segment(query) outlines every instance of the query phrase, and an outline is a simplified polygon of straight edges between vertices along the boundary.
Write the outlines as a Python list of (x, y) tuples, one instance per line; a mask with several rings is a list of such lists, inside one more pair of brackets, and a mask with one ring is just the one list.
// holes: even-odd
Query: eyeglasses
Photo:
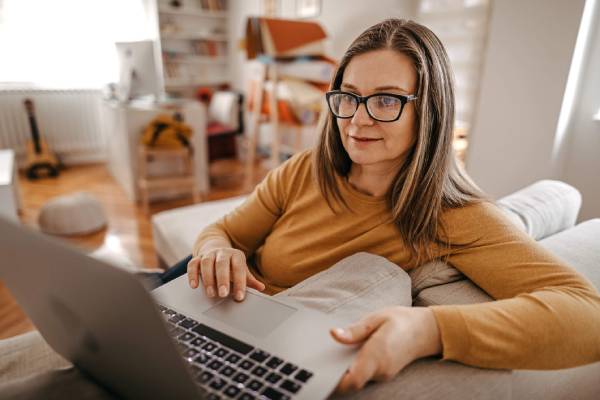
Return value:
[(399, 119), (406, 103), (417, 99), (416, 95), (403, 95), (388, 93), (378, 93), (363, 97), (353, 93), (336, 90), (325, 93), (329, 108), (335, 117), (345, 119), (353, 118), (360, 104), (364, 103), (368, 114), (372, 119), (382, 122), (392, 122)]

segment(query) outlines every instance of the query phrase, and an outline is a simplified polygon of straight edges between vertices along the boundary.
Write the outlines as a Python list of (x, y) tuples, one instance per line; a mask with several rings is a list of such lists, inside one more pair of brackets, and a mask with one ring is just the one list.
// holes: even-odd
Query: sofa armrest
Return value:
[(549, 180), (542, 180), (532, 184), (497, 201), (497, 205), (505, 212), (512, 222), (535, 239), (539, 240), (574, 226), (581, 206), (581, 195), (577, 189), (561, 181)]

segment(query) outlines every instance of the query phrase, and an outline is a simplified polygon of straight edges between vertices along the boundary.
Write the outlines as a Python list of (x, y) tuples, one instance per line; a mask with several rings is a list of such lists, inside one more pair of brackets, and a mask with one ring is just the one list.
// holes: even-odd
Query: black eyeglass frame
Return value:
[[(379, 122), (393, 122), (399, 119), (406, 104), (419, 98), (415, 95), (403, 95), (392, 93), (387, 93), (383, 92), (379, 93), (375, 93), (367, 96), (360, 96), (353, 93), (340, 90), (326, 91), (326, 99), (328, 107), (333, 115), (337, 118), (345, 119), (349, 119), (353, 118), (361, 103), (365, 103), (365, 109), (370, 118)], [(369, 110), (367, 106), (367, 102), (370, 98), (383, 95), (396, 98), (401, 101), (401, 108), (396, 118), (389, 120), (382, 120), (374, 117)], [(357, 105), (355, 111), (349, 116), (343, 117), (338, 115), (334, 112), (330, 103), (330, 97), (336, 94), (342, 94), (349, 95), (357, 100)]]

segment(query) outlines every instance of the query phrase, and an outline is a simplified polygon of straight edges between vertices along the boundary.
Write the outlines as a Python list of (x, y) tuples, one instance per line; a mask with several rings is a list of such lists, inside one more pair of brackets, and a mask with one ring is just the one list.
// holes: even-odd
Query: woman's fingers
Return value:
[(262, 291), (265, 289), (265, 285), (254, 277), (249, 271), (246, 262), (244, 254), (238, 250), (230, 249), (216, 249), (201, 256), (192, 259), (188, 265), (188, 277), (191, 288), (196, 288), (199, 284), (198, 280), (201, 279), (208, 297), (226, 297), (231, 293), (234, 298), (239, 301), (244, 299), (247, 286)]
[(215, 276), (214, 270), (215, 258), (215, 253), (209, 253), (202, 256), (201, 263), (200, 267), (202, 280), (207, 296), (212, 298), (216, 295)]
[(223, 251), (219, 251), (216, 256), (215, 263), (215, 271), (217, 287), (217, 290), (219, 297), (225, 297), (229, 295), (230, 289), (230, 270), (231, 254)]
[(190, 260), (187, 265), (187, 271), (188, 279), (190, 287), (195, 288), (198, 286), (198, 277), (200, 258), (196, 257)]
[(385, 320), (384, 316), (378, 313), (374, 313), (345, 328), (335, 328), (330, 331), (331, 335), (339, 342), (346, 344), (353, 344), (365, 341)]
[(377, 368), (377, 362), (372, 356), (371, 351), (374, 349), (368, 349), (366, 345), (359, 352), (349, 369), (340, 381), (336, 390), (342, 393), (350, 391), (356, 391), (362, 389), (372, 377), (376, 374)]
[(265, 284), (254, 277), (253, 274), (248, 271), (247, 270), (247, 275), (246, 280), (247, 286), (248, 286), (254, 289), (261, 291), (265, 290), (266, 287)]
[(244, 257), (241, 253), (237, 252), (232, 254), (231, 259), (231, 269), (232, 275), (233, 289), (232, 293), (235, 300), (240, 301), (244, 299), (246, 287), (246, 281), (247, 267), (245, 262)]

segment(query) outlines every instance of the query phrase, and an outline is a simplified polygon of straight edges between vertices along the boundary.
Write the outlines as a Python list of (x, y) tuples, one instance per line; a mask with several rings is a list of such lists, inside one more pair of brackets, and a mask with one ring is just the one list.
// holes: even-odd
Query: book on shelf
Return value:
[(213, 11), (225, 11), (227, 8), (227, 4), (226, 0), (200, 0), (199, 2), (202, 10)]

